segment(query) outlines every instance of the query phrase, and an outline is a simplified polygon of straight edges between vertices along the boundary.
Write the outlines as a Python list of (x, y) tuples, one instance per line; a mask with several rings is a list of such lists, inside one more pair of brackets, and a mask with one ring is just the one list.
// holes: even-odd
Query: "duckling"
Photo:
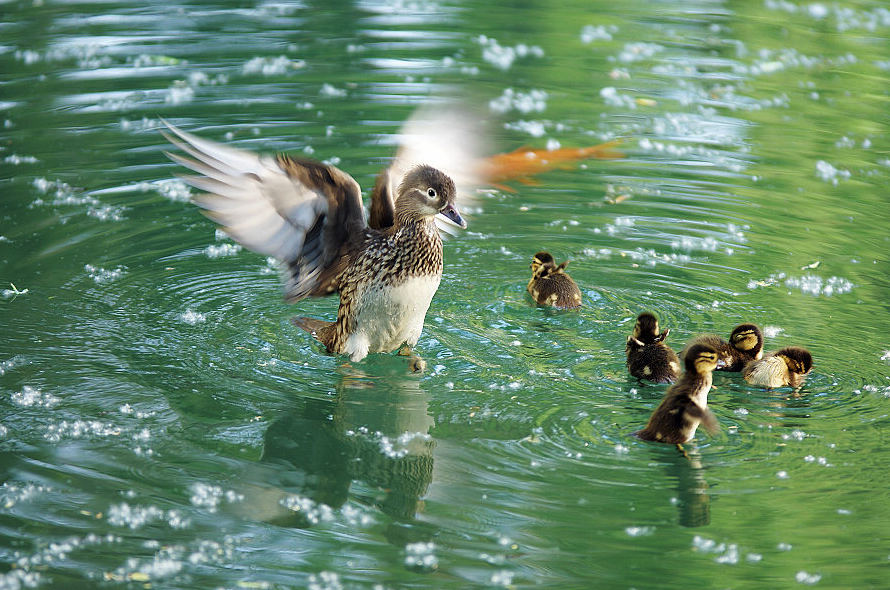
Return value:
[(707, 396), (712, 384), (712, 372), (716, 367), (719, 355), (713, 348), (705, 344), (695, 344), (688, 349), (685, 358), (685, 371), (678, 382), (674, 384), (667, 390), (661, 403), (652, 414), (645, 428), (634, 434), (644, 440), (678, 444), (690, 441), (694, 437), (697, 427), (701, 424), (711, 433), (716, 432), (719, 428), (716, 418), (707, 406)]
[(543, 251), (536, 253), (531, 264), (532, 276), (527, 286), (527, 291), (539, 305), (547, 305), (565, 309), (581, 307), (581, 293), (576, 283), (564, 270), (570, 261), (565, 261), (557, 266), (552, 256), (547, 252)]
[(659, 332), (658, 320), (654, 314), (647, 312), (639, 314), (635, 324), (632, 335), (628, 336), (626, 345), (627, 365), (630, 374), (639, 379), (644, 379), (659, 383), (673, 383), (677, 379), (680, 368), (679, 360), (676, 354), (665, 342), (670, 329)]
[(717, 369), (718, 371), (739, 372), (748, 362), (762, 358), (763, 337), (759, 328), (753, 324), (747, 323), (736, 326), (732, 331), (728, 343), (715, 334), (699, 335), (689, 342), (680, 353), (680, 359), (683, 361), (688, 349), (696, 344), (707, 344), (717, 351), (719, 359)]
[(743, 377), (749, 384), (762, 387), (773, 388), (789, 386), (795, 388), (799, 387), (805, 380), (812, 367), (813, 362), (812, 355), (806, 349), (799, 347), (787, 347), (765, 355), (762, 359), (749, 362), (742, 370)]
[(443, 216), (462, 229), (467, 226), (455, 205), (456, 189), (450, 176), (424, 163), (411, 167), (394, 184), (375, 191), (372, 197), (378, 211), (392, 212), (390, 216), (377, 215), (370, 226), (365, 220), (360, 186), (351, 176), (331, 165), (286, 155), (260, 156), (197, 137), (165, 122), (172, 135), (165, 135), (169, 141), (195, 159), (169, 154), (170, 158), (200, 174), (183, 178), (191, 185), (208, 192), (193, 199), (208, 217), (220, 224), (228, 235), (248, 248), (281, 261), (285, 280), (285, 301), (292, 303), (307, 297), (319, 297), (338, 293), (340, 301), (335, 323), (296, 317), (294, 323), (312, 333), (332, 353), (349, 355), (352, 361), (361, 361), (368, 353), (393, 351), (405, 344), (411, 348), (418, 342), (430, 302), (439, 285), (443, 269), (443, 244), (433, 218)]

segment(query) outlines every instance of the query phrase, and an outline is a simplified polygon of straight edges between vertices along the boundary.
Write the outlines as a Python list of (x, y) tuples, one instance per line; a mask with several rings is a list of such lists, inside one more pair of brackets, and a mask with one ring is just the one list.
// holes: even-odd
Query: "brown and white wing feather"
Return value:
[(168, 140), (192, 158), (169, 154), (170, 158), (197, 173), (182, 177), (185, 181), (206, 193), (193, 198), (207, 216), (217, 222), (227, 234), (251, 250), (274, 257), (283, 262), (288, 272), (285, 296), (291, 302), (308, 296), (323, 295), (337, 290), (335, 268), (349, 242), (361, 236), (365, 228), (360, 189), (354, 178), (334, 167), (308, 160), (258, 155), (204, 139), (181, 130), (165, 121), (172, 135), (164, 134)]

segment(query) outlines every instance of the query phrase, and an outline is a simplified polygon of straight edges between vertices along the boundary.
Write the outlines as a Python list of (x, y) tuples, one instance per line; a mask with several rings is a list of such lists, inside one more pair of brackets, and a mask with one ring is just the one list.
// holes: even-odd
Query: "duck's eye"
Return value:
[(427, 193), (427, 195), (431, 198), (435, 198), (437, 195), (437, 193), (435, 189), (433, 188), (428, 188)]

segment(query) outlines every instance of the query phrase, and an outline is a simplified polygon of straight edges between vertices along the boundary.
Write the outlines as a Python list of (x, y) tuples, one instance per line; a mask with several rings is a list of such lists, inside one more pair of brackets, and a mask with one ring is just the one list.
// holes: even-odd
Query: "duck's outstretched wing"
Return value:
[[(385, 229), (394, 223), (394, 203), (398, 187), (407, 173), (419, 165), (424, 164), (434, 167), (452, 178), (455, 183), (458, 197), (457, 205), (460, 209), (473, 201), (477, 187), (482, 185), (483, 179), (480, 175), (480, 167), (488, 136), (483, 122), (464, 106), (446, 102), (418, 108), (403, 125), (398, 134), (398, 150), (391, 164), (379, 175), (371, 197), (369, 226), (376, 229)], [(445, 231), (458, 226), (443, 216), (438, 214), (435, 219), (438, 227)]]
[(338, 290), (336, 279), (344, 254), (353, 240), (360, 239), (366, 230), (359, 186), (353, 178), (335, 167), (312, 161), (283, 156), (261, 156), (204, 139), (183, 131), (164, 120), (172, 135), (163, 133), (169, 141), (192, 158), (167, 153), (170, 158), (199, 174), (183, 176), (184, 181), (207, 193), (194, 197), (194, 202), (230, 236), (251, 250), (275, 257), (283, 263), (287, 272), (285, 299), (291, 302), (310, 296), (326, 295)]

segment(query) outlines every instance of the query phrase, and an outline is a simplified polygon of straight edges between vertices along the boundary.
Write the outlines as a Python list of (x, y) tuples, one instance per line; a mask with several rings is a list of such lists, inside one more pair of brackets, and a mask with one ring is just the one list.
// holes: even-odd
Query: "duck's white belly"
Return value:
[(358, 296), (356, 302), (355, 329), (346, 341), (345, 351), (353, 361), (358, 361), (371, 352), (388, 352), (396, 349), (404, 343), (414, 347), (421, 334), (426, 313), (441, 280), (441, 275), (412, 276), (398, 286), (384, 286), (378, 283), (374, 283)]

